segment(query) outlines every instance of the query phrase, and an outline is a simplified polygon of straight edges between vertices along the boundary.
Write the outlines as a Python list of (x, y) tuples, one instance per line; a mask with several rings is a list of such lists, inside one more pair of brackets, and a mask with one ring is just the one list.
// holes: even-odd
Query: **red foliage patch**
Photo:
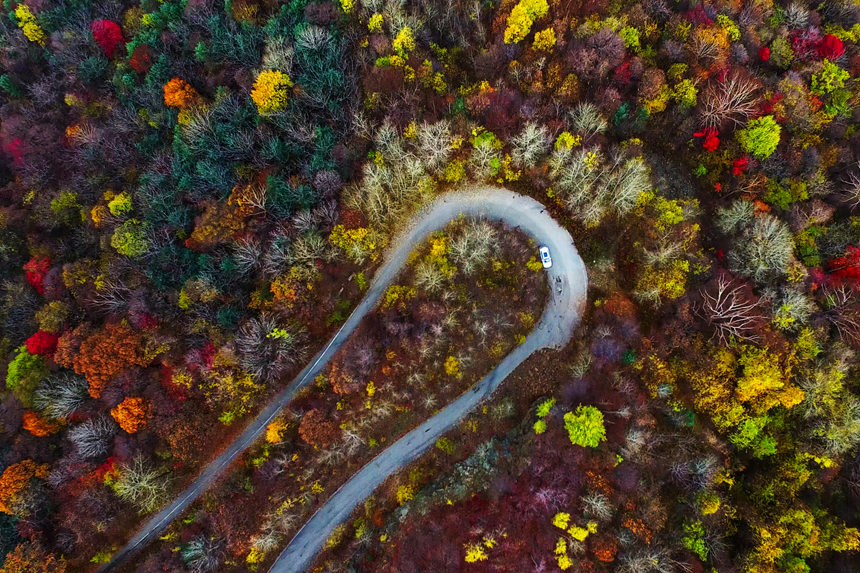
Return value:
[(25, 344), (29, 353), (36, 355), (45, 356), (53, 354), (56, 349), (59, 336), (55, 334), (43, 331), (39, 331), (26, 340)]
[(147, 44), (140, 44), (134, 49), (129, 63), (134, 70), (140, 74), (144, 74), (149, 71), (153, 63), (152, 58), (152, 50)]
[(702, 147), (709, 152), (717, 151), (720, 141), (718, 132), (712, 128), (708, 128), (702, 131), (694, 133), (694, 137), (703, 138)]
[(34, 257), (29, 262), (24, 265), (23, 269), (25, 272), (27, 282), (40, 294), (44, 295), (44, 288), (43, 281), (50, 268), (50, 259), (46, 257), (38, 259)]
[(732, 166), (732, 171), (733, 175), (738, 176), (742, 175), (747, 169), (749, 165), (749, 161), (747, 157), (743, 156), (733, 161)]
[(849, 246), (845, 255), (833, 259), (828, 263), (828, 267), (831, 277), (838, 280), (836, 282), (842, 281), (846, 282), (853, 287), (860, 285), (860, 247)]
[(180, 402), (185, 401), (188, 397), (188, 390), (184, 387), (173, 382), (173, 368), (168, 366), (162, 366), (160, 373), (159, 380), (161, 385), (170, 398)]
[(120, 27), (117, 23), (109, 20), (102, 19), (93, 21), (91, 25), (91, 32), (96, 43), (109, 58), (113, 57), (117, 49), (124, 41)]
[(771, 53), (771, 52), (769, 48), (770, 47), (764, 46), (759, 50), (758, 54), (760, 59), (765, 62), (769, 61)]
[(353, 229), (365, 226), (366, 220), (361, 211), (353, 209), (343, 209), (341, 217), (341, 221), (345, 228), (349, 229)]
[(20, 138), (15, 138), (8, 144), (7, 149), (8, 153), (12, 156), (13, 162), (18, 166), (23, 166), (23, 156), (22, 147), (23, 143)]

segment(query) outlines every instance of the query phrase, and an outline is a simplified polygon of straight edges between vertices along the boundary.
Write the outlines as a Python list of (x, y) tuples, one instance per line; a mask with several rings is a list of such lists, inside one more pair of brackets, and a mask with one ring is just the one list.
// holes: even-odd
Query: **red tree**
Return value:
[(849, 246), (846, 252), (843, 256), (832, 259), (828, 265), (831, 276), (846, 282), (851, 286), (856, 287), (860, 282), (860, 248), (853, 246)]
[(129, 63), (135, 71), (141, 74), (148, 72), (152, 65), (152, 52), (149, 46), (145, 44), (140, 44), (134, 49)]
[(58, 335), (40, 330), (26, 340), (25, 344), (29, 353), (36, 355), (45, 356), (52, 355), (56, 349), (59, 337)]
[(146, 366), (149, 362), (141, 346), (141, 340), (138, 334), (129, 326), (123, 323), (107, 324), (104, 329), (93, 334), (81, 343), (79, 354), (73, 358), (74, 371), (85, 376), (89, 383), (89, 393), (94, 398), (100, 397), (102, 391), (109, 381), (122, 372), (133, 365)]
[(102, 19), (92, 22), (91, 27), (91, 32), (95, 41), (108, 57), (112, 58), (117, 49), (124, 41), (120, 27), (117, 23), (109, 20)]
[(827, 34), (823, 39), (818, 47), (818, 53), (820, 57), (833, 60), (841, 56), (845, 52), (843, 42), (839, 38), (831, 34)]
[(50, 259), (46, 257), (39, 258), (33, 257), (29, 262), (24, 265), (24, 269), (27, 282), (40, 294), (44, 295), (44, 288), (43, 283), (45, 276), (50, 269)]

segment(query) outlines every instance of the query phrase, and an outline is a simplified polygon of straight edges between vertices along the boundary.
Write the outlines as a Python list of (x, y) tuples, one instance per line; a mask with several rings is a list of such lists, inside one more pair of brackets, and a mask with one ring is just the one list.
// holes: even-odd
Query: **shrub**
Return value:
[(250, 96), (258, 108), (258, 112), (262, 115), (267, 115), (284, 109), (288, 102), (288, 90), (294, 85), (288, 75), (280, 71), (274, 70), (267, 70), (260, 73), (255, 82)]
[(772, 115), (762, 117), (752, 120), (747, 124), (746, 128), (738, 131), (736, 135), (738, 141), (744, 150), (760, 159), (764, 159), (770, 156), (776, 149), (780, 141), (781, 128), (775, 121)]
[(605, 441), (606, 436), (603, 413), (594, 406), (587, 406), (579, 405), (575, 412), (569, 412), (564, 415), (564, 424), (565, 428), (568, 432), (569, 438), (572, 444), (581, 446), (594, 448), (598, 446), (600, 442)]

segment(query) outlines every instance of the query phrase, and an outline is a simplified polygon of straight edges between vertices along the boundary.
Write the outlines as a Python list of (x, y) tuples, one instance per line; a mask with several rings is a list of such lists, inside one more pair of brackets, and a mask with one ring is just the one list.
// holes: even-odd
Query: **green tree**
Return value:
[(781, 127), (777, 124), (772, 115), (769, 115), (749, 121), (745, 129), (738, 131), (736, 135), (738, 141), (746, 152), (750, 153), (760, 159), (764, 159), (770, 156), (776, 149), (780, 141)]
[(115, 248), (119, 253), (130, 257), (138, 257), (146, 253), (149, 248), (149, 243), (146, 237), (146, 224), (134, 219), (130, 219), (115, 230), (111, 238), (111, 246)]
[(6, 386), (25, 406), (32, 407), (33, 393), (37, 384), (49, 373), (44, 360), (41, 356), (30, 354), (25, 345), (17, 348), (18, 353), (8, 366), (6, 380)]
[(585, 447), (597, 447), (599, 443), (606, 440), (606, 433), (604, 425), (604, 416), (595, 406), (585, 406), (579, 405), (575, 412), (569, 412), (564, 415), (564, 425), (568, 432), (571, 443)]
[(703, 525), (700, 520), (695, 522), (685, 523), (683, 527), (684, 531), (684, 535), (682, 538), (683, 545), (698, 556), (703, 561), (707, 561), (708, 549), (705, 543), (704, 537), (705, 533)]

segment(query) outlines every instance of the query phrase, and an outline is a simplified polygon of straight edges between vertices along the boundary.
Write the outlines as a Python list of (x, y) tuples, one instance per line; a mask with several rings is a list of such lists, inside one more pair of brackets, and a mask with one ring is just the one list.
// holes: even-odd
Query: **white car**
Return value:
[(548, 246), (541, 246), (539, 249), (539, 253), (542, 264), (545, 269), (552, 267), (552, 260)]

